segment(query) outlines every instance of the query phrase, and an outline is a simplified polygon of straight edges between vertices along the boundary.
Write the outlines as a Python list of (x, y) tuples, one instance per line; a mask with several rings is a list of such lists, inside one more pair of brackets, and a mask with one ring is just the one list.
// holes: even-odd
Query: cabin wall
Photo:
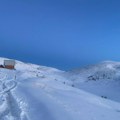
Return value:
[(14, 66), (10, 65), (5, 65), (5, 68), (10, 69), (14, 69)]

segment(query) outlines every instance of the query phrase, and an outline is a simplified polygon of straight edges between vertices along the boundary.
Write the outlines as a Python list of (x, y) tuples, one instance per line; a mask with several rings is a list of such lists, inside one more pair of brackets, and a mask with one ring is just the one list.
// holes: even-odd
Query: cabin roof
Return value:
[(5, 65), (10, 65), (15, 66), (15, 60), (4, 60), (4, 65), (7, 66)]

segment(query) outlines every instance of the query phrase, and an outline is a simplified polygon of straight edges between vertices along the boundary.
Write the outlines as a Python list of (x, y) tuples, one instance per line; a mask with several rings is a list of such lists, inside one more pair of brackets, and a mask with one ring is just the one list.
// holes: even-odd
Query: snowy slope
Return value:
[(120, 102), (120, 97), (119, 93), (120, 89), (119, 84), (120, 86), (120, 62), (107, 61), (94, 65), (88, 66), (84, 68), (78, 69), (71, 71), (67, 72), (67, 73), (66, 77), (70, 79), (73, 83), (72, 84), (76, 87), (84, 90), (95, 94), (100, 96), (103, 97)]
[[(85, 83), (86, 79), (82, 80), (80, 80), (78, 76), (79, 71), (76, 75), (74, 72), (68, 73), (53, 68), (42, 66), (35, 65), (18, 61), (15, 62), (17, 62), (16, 66), (16, 70), (9, 70), (1, 68), (0, 71), (0, 120), (119, 120), (120, 116), (120, 103), (113, 100), (105, 99), (98, 96), (74, 87), (70, 85), (73, 84), (72, 78), (76, 76), (75, 81), (81, 81), (77, 83)], [(0, 58), (0, 63), (1, 65), (4, 59), (5, 58)], [(85, 75), (85, 77), (88, 72), (87, 70), (87, 72)], [(70, 74), (74, 74), (74, 76), (72, 75)]]

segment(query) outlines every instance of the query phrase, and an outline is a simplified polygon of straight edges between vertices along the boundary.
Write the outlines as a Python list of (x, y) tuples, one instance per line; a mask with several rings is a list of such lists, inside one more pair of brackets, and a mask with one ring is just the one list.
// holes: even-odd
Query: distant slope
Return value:
[(98, 64), (89, 66), (84, 68), (78, 69), (71, 71), (67, 72), (66, 76), (69, 77), (70, 80), (73, 81), (73, 85), (76, 87), (84, 90), (95, 94), (104, 97), (106, 97), (113, 100), (118, 101), (120, 102), (120, 97), (119, 93), (120, 89), (120, 62), (105, 61)]

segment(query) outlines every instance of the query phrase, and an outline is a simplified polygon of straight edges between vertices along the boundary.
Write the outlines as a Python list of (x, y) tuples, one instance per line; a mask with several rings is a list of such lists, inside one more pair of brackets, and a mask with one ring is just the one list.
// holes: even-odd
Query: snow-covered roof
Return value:
[(4, 65), (7, 66), (5, 65), (10, 65), (14, 66), (15, 64), (15, 60), (4, 60)]

